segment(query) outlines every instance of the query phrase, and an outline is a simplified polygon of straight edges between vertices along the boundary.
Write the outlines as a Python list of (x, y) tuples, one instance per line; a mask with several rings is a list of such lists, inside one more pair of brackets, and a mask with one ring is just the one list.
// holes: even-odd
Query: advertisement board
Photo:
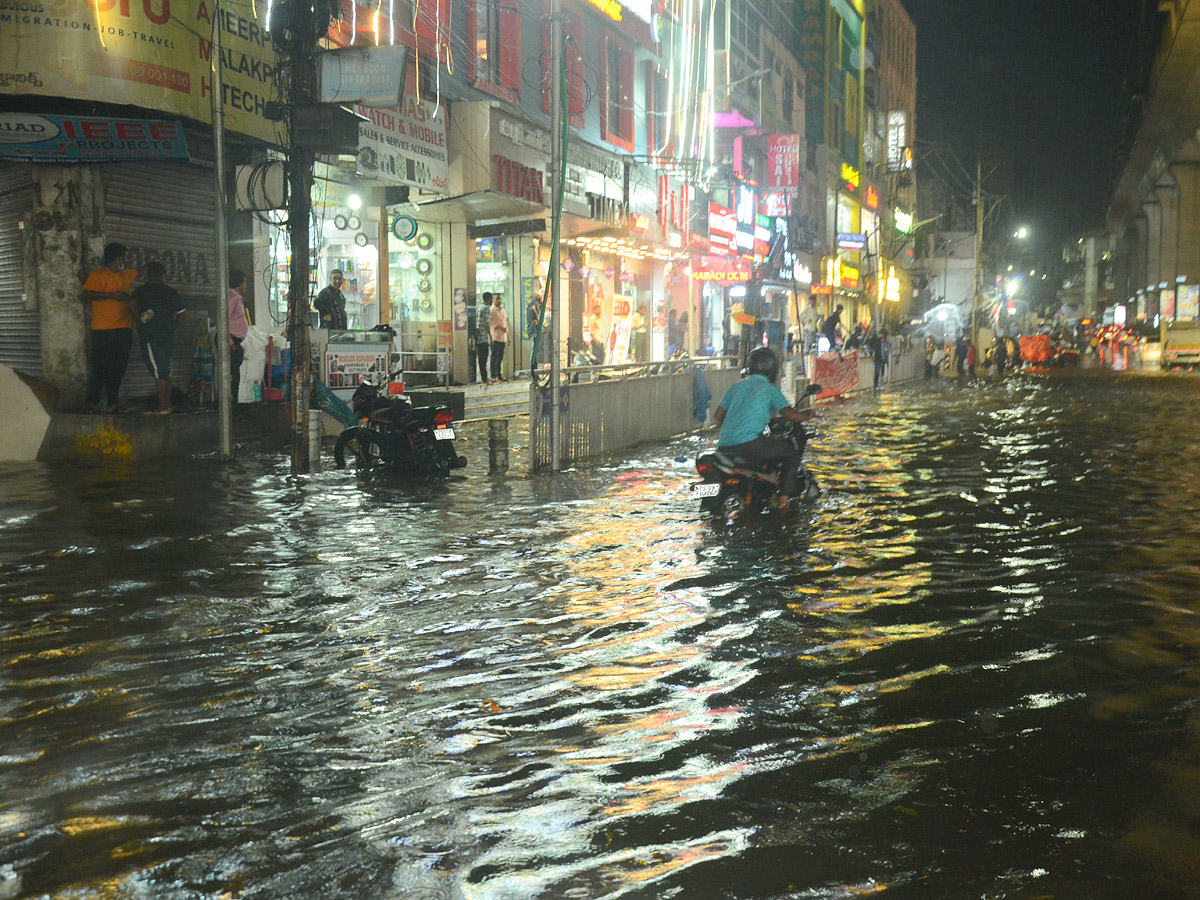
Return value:
[(19, 113), (0, 113), (0, 159), (63, 163), (72, 162), (117, 160), (121, 161), (188, 160), (189, 156), (181, 124), (177, 122), (163, 122), (121, 118), (39, 115)]
[(275, 85), (276, 52), (271, 36), (250, 0), (224, 0), (217, 13), (207, 0), (145, 0), (141, 3), (107, 0), (46, 3), (35, 2), (0, 5), (0, 94), (36, 95), (108, 102), (112, 100), (210, 123), (212, 99), (212, 33), (219, 26), (223, 49), (224, 111), (227, 130), (275, 141), (277, 125), (263, 116), (268, 102), (279, 97)]
[(447, 147), (445, 106), (435, 119), (432, 104), (418, 102), (409, 96), (401, 105), (385, 107), (356, 106), (354, 111), (365, 119), (360, 125), (356, 166), (357, 174), (383, 183), (406, 184), (429, 192), (449, 193), (449, 164)]

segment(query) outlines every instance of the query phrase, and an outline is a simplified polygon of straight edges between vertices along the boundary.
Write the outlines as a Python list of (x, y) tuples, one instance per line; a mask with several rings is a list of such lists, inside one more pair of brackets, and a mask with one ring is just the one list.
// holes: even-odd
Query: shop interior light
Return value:
[(347, 203), (350, 209), (356, 211), (360, 209), (362, 205), (362, 201), (360, 196), (356, 194), (350, 194), (347, 199)]

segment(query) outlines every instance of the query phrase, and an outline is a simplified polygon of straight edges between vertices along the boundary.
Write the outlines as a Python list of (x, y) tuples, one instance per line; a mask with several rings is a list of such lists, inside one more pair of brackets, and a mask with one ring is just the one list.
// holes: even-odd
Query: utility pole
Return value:
[(975, 241), (975, 267), (973, 283), (971, 336), (971, 343), (981, 350), (978, 346), (978, 326), (980, 298), (982, 282), (982, 263), (983, 229), (985, 219), (982, 192), (982, 176), (981, 163), (977, 160), (977, 172), (975, 184), (974, 199), (976, 218)]
[(562, 103), (563, 83), (562, 63), (563, 59), (562, 0), (551, 0), (550, 44), (552, 136), (551, 183), (552, 243), (548, 265), (548, 306), (552, 310), (551, 327), (550, 401), (551, 457), (551, 472), (557, 472), (560, 466), (561, 452), (559, 395), (561, 374), (560, 350), (557, 337), (563, 318), (563, 308), (560, 302), (559, 231), (562, 203), (560, 188), (564, 163), (563, 126), (565, 116)]
[(314, 154), (307, 140), (298, 140), (298, 108), (311, 106), (315, 99), (316, 49), (318, 36), (318, 17), (310, 3), (294, 4), (294, 17), (291, 23), (288, 66), (291, 86), (288, 104), (288, 115), (290, 143), (288, 164), (289, 196), (288, 224), (291, 251), (290, 280), (288, 295), (288, 337), (291, 349), (289, 408), (292, 428), (291, 469), (293, 474), (309, 473), (308, 417), (311, 369), (309, 308), (311, 191)]
[(216, 222), (215, 234), (217, 269), (217, 344), (215, 358), (216, 368), (215, 379), (218, 413), (219, 457), (228, 460), (232, 454), (232, 387), (230, 365), (231, 356), (229, 322), (228, 247), (228, 230), (227, 226), (223, 94), (222, 12), (220, 2), (214, 2), (214, 23), (211, 47), (213, 60), (212, 105), (212, 122), (214, 145), (214, 183)]

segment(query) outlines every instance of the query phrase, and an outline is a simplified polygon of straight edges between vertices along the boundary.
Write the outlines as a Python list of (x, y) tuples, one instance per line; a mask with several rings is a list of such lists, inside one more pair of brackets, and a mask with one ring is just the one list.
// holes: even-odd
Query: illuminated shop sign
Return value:
[(841, 175), (846, 191), (850, 193), (857, 193), (860, 185), (860, 174), (858, 170), (846, 163), (842, 163), (841, 168)]
[(620, 2), (616, 0), (588, 0), (591, 4), (603, 14), (613, 21), (622, 22), (626, 13), (648, 24), (652, 24), (654, 19), (651, 0), (624, 0)]
[(709, 239), (715, 245), (732, 251), (736, 245), (737, 221), (735, 214), (730, 210), (710, 202), (708, 219), (709, 233)]
[(736, 189), (735, 211), (736, 217), (736, 247), (740, 253), (753, 253), (755, 245), (755, 236), (757, 225), (757, 192), (747, 184), (741, 182)]
[(738, 259), (716, 256), (699, 256), (693, 259), (692, 270), (692, 276), (695, 280), (719, 283), (727, 285), (744, 283), (749, 281), (752, 267), (748, 260)]
[(896, 274), (894, 265), (890, 265), (888, 269), (888, 276), (885, 283), (884, 299), (890, 302), (900, 302), (900, 282)]
[(861, 281), (861, 276), (860, 272), (857, 268), (843, 264), (841, 267), (841, 273), (840, 286), (846, 288), (855, 289), (859, 288)]
[(889, 172), (900, 172), (905, 166), (905, 153), (907, 142), (907, 116), (905, 110), (893, 110), (888, 113), (887, 128), (887, 168)]
[(837, 235), (837, 246), (838, 250), (863, 251), (866, 247), (866, 235), (855, 233), (839, 233)]
[(864, 195), (864, 204), (869, 208), (873, 210), (877, 210), (879, 206), (880, 200), (877, 189), (872, 185), (867, 185)]
[(913, 220), (913, 215), (896, 208), (893, 216), (896, 230), (904, 234), (910, 234), (912, 230)]

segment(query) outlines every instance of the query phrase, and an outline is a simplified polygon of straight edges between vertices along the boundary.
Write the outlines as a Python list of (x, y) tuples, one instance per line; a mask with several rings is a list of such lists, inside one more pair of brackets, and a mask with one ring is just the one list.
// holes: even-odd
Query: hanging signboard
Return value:
[(402, 102), (405, 77), (409, 58), (409, 48), (405, 46), (373, 46), (349, 48), (321, 52), (320, 57), (320, 103), (360, 103), (365, 105), (394, 106)]
[(770, 191), (782, 191), (794, 193), (798, 190), (800, 182), (800, 167), (799, 163), (801, 140), (800, 135), (788, 134), (769, 135), (768, 142), (768, 170), (765, 188)]
[(716, 247), (733, 253), (736, 247), (737, 219), (734, 212), (709, 201), (708, 224), (709, 241)]
[(888, 113), (887, 126), (887, 171), (893, 173), (899, 172), (904, 168), (905, 160), (905, 149), (907, 142), (907, 113), (903, 110), (893, 110)]

